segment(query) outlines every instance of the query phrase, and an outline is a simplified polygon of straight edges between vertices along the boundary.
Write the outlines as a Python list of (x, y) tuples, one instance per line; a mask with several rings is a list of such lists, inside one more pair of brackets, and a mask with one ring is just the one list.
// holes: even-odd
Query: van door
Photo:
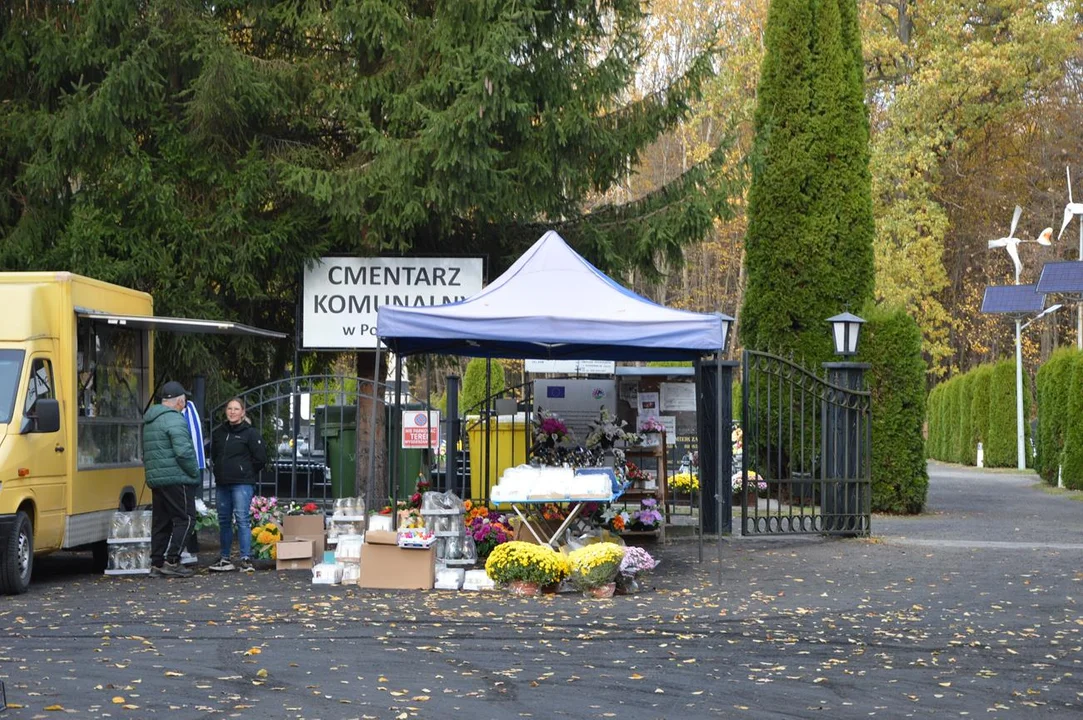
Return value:
[(36, 422), (36, 403), (42, 399), (56, 399), (56, 388), (52, 360), (47, 354), (34, 354), (31, 359), (23, 416), (20, 421), (20, 432), (26, 444), (27, 455), (22, 464), (27, 470), (26, 479), (37, 504), (37, 516), (34, 529), (34, 552), (60, 548), (63, 537), (68, 481), (68, 450), (65, 446), (64, 426), (67, 419), (64, 412), (60, 412), (60, 429), (51, 432), (41, 430)]

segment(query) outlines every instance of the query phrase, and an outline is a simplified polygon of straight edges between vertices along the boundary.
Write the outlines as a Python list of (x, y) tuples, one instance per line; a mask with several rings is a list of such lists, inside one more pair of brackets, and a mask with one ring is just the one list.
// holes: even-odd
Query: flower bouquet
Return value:
[(569, 560), (546, 545), (541, 545), (519, 541), (511, 541), (496, 546), (489, 555), (485, 565), (487, 575), (495, 582), (510, 586), (517, 594), (537, 594), (541, 587), (558, 582), (568, 576), (570, 569)]
[(626, 550), (615, 543), (601, 542), (588, 545), (572, 551), (568, 558), (571, 564), (570, 580), (576, 588), (584, 592), (599, 597), (611, 596), (615, 590), (613, 586)]
[(534, 435), (534, 443), (530, 450), (530, 456), (545, 465), (560, 465), (561, 454), (557, 445), (573, 436), (564, 421), (554, 414), (539, 407), (532, 420)]
[(285, 513), (288, 516), (315, 515), (322, 514), (322, 510), (318, 504), (314, 502), (310, 502), (302, 504), (295, 502), (291, 502), (286, 508)]
[(251, 531), (252, 535), (252, 552), (254, 557), (264, 559), (276, 559), (277, 553), (276, 544), (283, 539), (280, 528), (276, 523), (268, 521), (254, 526)]
[(699, 479), (697, 474), (690, 472), (679, 472), (668, 479), (668, 488), (675, 493), (694, 493), (699, 491)]
[(634, 512), (631, 517), (633, 530), (648, 531), (659, 528), (664, 518), (658, 508), (658, 501), (654, 498), (643, 498), (640, 509)]
[(209, 508), (201, 498), (196, 498), (195, 502), (196, 508), (196, 518), (195, 529), (197, 532), (205, 528), (213, 527), (218, 529), (219, 525), (217, 511)]
[(623, 441), (631, 443), (629, 433), (625, 431), (626, 422), (613, 417), (605, 406), (602, 405), (598, 419), (590, 422), (588, 426), (589, 430), (585, 443), (587, 449), (595, 452), (600, 460), (604, 451), (613, 448), (617, 441)]
[[(766, 491), (768, 487), (767, 483), (754, 470), (748, 470), (749, 487), (754, 492), (759, 492)], [(733, 492), (740, 493), (743, 489), (744, 485), (742, 471), (734, 472), (731, 478), (731, 484)]]
[(600, 515), (599, 521), (602, 526), (614, 532), (619, 533), (625, 530), (631, 522), (629, 512), (609, 506)]
[(660, 433), (664, 431), (665, 427), (658, 417), (654, 416), (649, 416), (639, 424), (639, 433)]
[(467, 535), (473, 538), (478, 560), (485, 560), (496, 547), (511, 540), (513, 535), (504, 515), (492, 511), (485, 514), (477, 514), (468, 521), (466, 528)]
[(251, 523), (253, 527), (258, 525), (262, 525), (269, 522), (277, 524), (281, 513), (276, 497), (254, 496), (250, 504)]
[(621, 594), (629, 594), (639, 590), (639, 578), (657, 566), (657, 561), (643, 548), (631, 546), (625, 548), (624, 556), (620, 563), (619, 572), (616, 579), (617, 589)]

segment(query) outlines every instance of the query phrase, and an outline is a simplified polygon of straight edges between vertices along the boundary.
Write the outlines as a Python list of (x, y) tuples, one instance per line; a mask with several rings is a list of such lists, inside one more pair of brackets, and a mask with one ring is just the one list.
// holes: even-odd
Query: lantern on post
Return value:
[(856, 356), (861, 328), (866, 321), (850, 312), (845, 312), (827, 319), (832, 326), (832, 336), (835, 354), (842, 356)]

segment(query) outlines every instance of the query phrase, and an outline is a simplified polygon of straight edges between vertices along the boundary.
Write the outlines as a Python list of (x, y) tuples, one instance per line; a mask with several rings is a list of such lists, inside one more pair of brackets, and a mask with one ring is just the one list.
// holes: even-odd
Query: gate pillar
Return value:
[(869, 534), (867, 506), (871, 505), (867, 483), (862, 481), (868, 476), (868, 427), (867, 416), (855, 401), (856, 397), (847, 391), (864, 391), (864, 372), (871, 366), (867, 363), (845, 362), (828, 362), (823, 364), (830, 384), (843, 390), (828, 391), (824, 400), (823, 417), (825, 476), (826, 481), (821, 497), (822, 528), (824, 533), (845, 536), (863, 536)]
[(731, 439), (733, 410), (732, 393), (733, 370), (738, 363), (733, 361), (696, 360), (697, 384), (697, 409), (701, 528), (704, 533), (713, 534), (717, 533), (730, 534), (732, 530), (732, 497), (730, 481), (733, 472)]

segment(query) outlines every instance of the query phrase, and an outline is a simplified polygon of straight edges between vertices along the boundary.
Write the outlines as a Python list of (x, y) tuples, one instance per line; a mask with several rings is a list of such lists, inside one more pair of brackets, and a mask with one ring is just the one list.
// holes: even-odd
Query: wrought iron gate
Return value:
[(860, 536), (869, 535), (871, 507), (870, 449), (870, 393), (863, 388), (862, 365), (854, 363), (828, 363), (826, 379), (790, 361), (771, 354), (745, 350), (742, 365), (742, 435), (735, 439), (735, 452), (739, 452), (741, 475), (734, 480), (734, 518), (740, 522), (742, 535), (821, 534)]

